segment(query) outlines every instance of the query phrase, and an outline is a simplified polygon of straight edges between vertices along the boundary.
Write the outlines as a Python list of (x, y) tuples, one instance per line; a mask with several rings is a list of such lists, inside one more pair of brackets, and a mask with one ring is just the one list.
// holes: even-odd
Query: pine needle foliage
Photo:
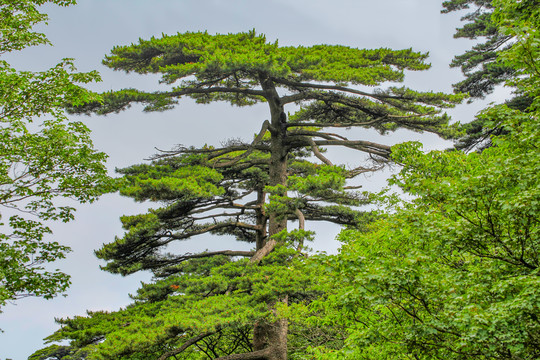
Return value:
[[(464, 96), (415, 91), (402, 87), (372, 88), (390, 82), (402, 82), (405, 70), (427, 70), (426, 55), (409, 50), (384, 49), (366, 50), (334, 45), (282, 46), (253, 31), (243, 33), (210, 35), (206, 32), (184, 33), (141, 41), (136, 44), (114, 47), (103, 63), (116, 70), (146, 74), (158, 74), (169, 90), (153, 92), (128, 89), (101, 94), (104, 100), (71, 107), (74, 112), (103, 114), (122, 111), (134, 103), (143, 103), (147, 112), (173, 109), (183, 96), (204, 104), (221, 100), (240, 107), (264, 102), (269, 108), (269, 120), (260, 120), (261, 131), (250, 141), (232, 141), (222, 146), (182, 147), (160, 153), (149, 163), (121, 169), (120, 193), (139, 201), (151, 201), (161, 205), (144, 214), (121, 217), (126, 234), (96, 251), (97, 256), (107, 261), (104, 270), (125, 275), (144, 270), (152, 271), (156, 281), (144, 285), (126, 309), (110, 313), (91, 313), (86, 317), (59, 320), (63, 326), (50, 340), (71, 339), (73, 346), (98, 359), (178, 358), (187, 359), (284, 359), (295, 354), (294, 344), (306, 345), (303, 341), (292, 342), (293, 348), (287, 348), (288, 328), (287, 306), (296, 303), (309, 303), (321, 294), (312, 286), (318, 280), (302, 262), (307, 250), (306, 244), (314, 235), (305, 229), (304, 221), (322, 221), (359, 228), (370, 222), (376, 215), (361, 208), (370, 202), (370, 194), (357, 191), (356, 176), (380, 169), (390, 158), (390, 146), (366, 140), (349, 140), (341, 128), (375, 129), (383, 134), (402, 128), (435, 133), (448, 138), (458, 133), (442, 110), (461, 101)], [(199, 253), (184, 253), (170, 250), (175, 243), (177, 249), (186, 240), (196, 241), (204, 234), (227, 235), (252, 245), (250, 250), (240, 251), (218, 248)], [(351, 169), (332, 161), (324, 149), (333, 146), (350, 148), (364, 154), (369, 160)], [(324, 331), (320, 329), (310, 337), (322, 343)], [(297, 230), (287, 228), (290, 221), (297, 221)], [(309, 328), (302, 328), (297, 333), (309, 333)]]

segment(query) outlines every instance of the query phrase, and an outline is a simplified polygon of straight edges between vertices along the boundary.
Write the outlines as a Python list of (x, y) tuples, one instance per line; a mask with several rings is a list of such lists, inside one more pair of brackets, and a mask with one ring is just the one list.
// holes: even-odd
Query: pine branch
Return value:
[(275, 239), (271, 239), (267, 241), (265, 245), (254, 254), (250, 260), (250, 263), (256, 263), (260, 261), (273, 250), (277, 243)]
[(167, 266), (176, 265), (185, 261), (193, 259), (201, 258), (205, 258), (222, 255), (234, 257), (235, 256), (247, 257), (251, 257), (255, 255), (255, 251), (249, 251), (221, 250), (223, 251), (205, 252), (194, 254), (188, 253), (172, 258), (165, 260), (161, 260), (155, 261), (155, 267), (160, 267)]
[[(288, 80), (281, 78), (271, 78), (276, 83), (288, 86), (296, 89), (303, 88), (325, 90), (335, 90), (339, 91), (363, 96), (373, 98), (380, 101), (384, 101), (386, 99), (394, 99), (396, 100), (407, 99), (402, 96), (397, 96), (368, 93), (355, 89), (342, 86), (297, 82)], [(294, 95), (285, 96), (281, 98), (283, 104), (292, 103), (299, 101), (313, 99), (315, 98), (310, 97), (317, 93), (313, 92), (301, 92)]]
[(189, 232), (178, 234), (170, 234), (166, 235), (171, 239), (161, 242), (160, 246), (164, 245), (172, 241), (176, 240), (180, 240), (192, 237), (198, 235), (218, 230), (227, 227), (234, 227), (247, 229), (259, 231), (261, 227), (257, 225), (253, 225), (241, 222), (228, 222), (222, 223), (215, 224), (196, 230)]
[(209, 336), (214, 334), (216, 332), (207, 332), (193, 337), (189, 339), (179, 348), (168, 352), (159, 357), (158, 360), (165, 360), (172, 356), (174, 356), (181, 353), (192, 345), (196, 344), (199, 341)]
[(183, 95), (200, 94), (225, 93), (236, 93), (240, 94), (258, 96), (265, 97), (266, 93), (264, 91), (246, 88), (212, 87), (207, 88), (187, 88), (181, 89), (167, 93), (168, 96), (173, 97), (179, 97)]
[(203, 213), (212, 210), (222, 208), (250, 208), (250, 203), (243, 204), (234, 203), (234, 201), (242, 199), (254, 192), (254, 190), (244, 192), (238, 196), (225, 198), (221, 198), (215, 201), (205, 203), (202, 208), (198, 207), (188, 212), (186, 215), (190, 215)]
[(348, 128), (358, 126), (367, 126), (372, 125), (383, 120), (385, 120), (390, 116), (382, 116), (373, 120), (365, 122), (358, 122), (326, 123), (316, 123), (290, 122), (286, 124), (286, 128), (293, 127), (322, 127), (320, 128), (329, 127), (343, 128), (342, 127)]
[(208, 158), (213, 159), (231, 152), (246, 151), (252, 148), (259, 151), (267, 152), (271, 151), (269, 147), (263, 144), (242, 144), (240, 145), (234, 145), (228, 146), (224, 148), (208, 148), (196, 149), (188, 148), (180, 146), (173, 150), (162, 150), (156, 147), (155, 149), (161, 153), (153, 156), (147, 160), (155, 160), (165, 158), (178, 156), (184, 154), (209, 154)]
[(386, 145), (366, 141), (356, 140), (340, 140), (336, 139), (331, 136), (313, 132), (328, 140), (313, 140), (310, 136), (296, 135), (288, 138), (287, 145), (291, 148), (295, 148), (308, 146), (312, 146), (312, 142), (314, 142), (316, 146), (344, 146), (371, 154), (380, 156), (386, 159), (388, 158), (391, 152), (391, 147)]

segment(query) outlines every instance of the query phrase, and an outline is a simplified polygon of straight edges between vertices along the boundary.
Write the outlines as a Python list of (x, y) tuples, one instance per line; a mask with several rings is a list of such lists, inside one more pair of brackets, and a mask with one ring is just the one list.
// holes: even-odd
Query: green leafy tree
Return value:
[[(93, 149), (88, 130), (81, 122), (69, 122), (64, 113), (63, 107), (66, 103), (75, 104), (96, 100), (96, 96), (77, 85), (99, 80), (97, 73), (76, 73), (71, 60), (66, 59), (49, 70), (41, 72), (17, 71), (4, 60), (0, 60), (0, 203), (3, 208), (0, 235), (0, 304), (27, 296), (39, 296), (50, 298), (67, 288), (70, 276), (59, 271), (44, 270), (43, 265), (65, 256), (69, 248), (53, 241), (46, 241), (44, 237), (52, 232), (45, 222), (55, 220), (68, 221), (73, 218), (73, 207), (56, 205), (55, 199), (63, 197), (85, 202), (94, 200), (104, 188), (106, 182), (105, 155)], [(0, 54), (6, 54), (29, 46), (49, 43), (44, 35), (31, 31), (34, 25), (47, 19), (45, 14), (39, 13), (37, 6), (49, 2), (61, 5), (69, 5), (75, 1), (0, 1)]]
[(414, 198), (409, 201), (388, 200), (395, 212), (373, 225), (370, 232), (345, 231), (340, 235), (344, 244), (340, 254), (326, 264), (333, 267), (331, 285), (338, 281), (344, 285), (315, 307), (319, 312), (326, 310), (335, 323), (348, 328), (348, 336), (343, 350), (337, 351), (323, 347), (316, 349), (322, 359), (535, 359), (540, 357), (540, 329), (538, 323), (540, 291), (538, 281), (540, 234), (540, 183), (538, 175), (540, 134), (538, 128), (540, 114), (538, 84), (540, 11), (535, 1), (499, 0), (493, 3), (499, 31), (516, 36), (516, 43), (501, 55), (507, 66), (513, 66), (519, 77), (512, 83), (522, 91), (529, 91), (534, 98), (531, 107), (525, 112), (502, 105), (486, 109), (480, 116), (487, 123), (497, 123), (504, 127), (505, 134), (492, 137), (493, 146), (480, 153), (444, 152), (421, 153), (418, 144), (403, 144), (393, 148), (392, 156), (405, 167), (392, 182)]
[[(371, 91), (368, 87), (403, 80), (405, 70), (424, 70), (430, 66), (424, 62), (426, 55), (407, 50), (396, 51), (388, 49), (362, 50), (343, 46), (282, 47), (252, 32), (217, 36), (206, 33), (187, 33), (141, 41), (137, 44), (115, 47), (103, 62), (111, 68), (128, 72), (161, 74), (163, 82), (170, 86), (168, 90), (150, 93), (129, 89), (103, 94), (103, 101), (73, 107), (72, 111), (104, 113), (122, 110), (134, 102), (144, 103), (147, 111), (172, 109), (180, 97), (191, 97), (199, 103), (225, 101), (238, 106), (267, 103), (270, 120), (261, 121), (261, 129), (251, 142), (232, 140), (222, 146), (182, 147), (160, 154), (149, 164), (136, 165), (119, 171), (123, 176), (120, 193), (136, 200), (158, 202), (162, 206), (145, 214), (121, 217), (126, 234), (96, 251), (99, 258), (109, 261), (104, 270), (125, 275), (144, 270), (152, 270), (156, 281), (144, 285), (134, 297), (134, 303), (125, 309), (112, 313), (94, 312), (87, 317), (59, 320), (63, 327), (48, 340), (72, 339), (72, 347), (88, 352), (88, 358), (127, 358), (252, 359), (285, 359), (296, 350), (287, 347), (288, 327), (288, 304), (310, 301), (320, 295), (312, 286), (314, 281), (310, 269), (297, 266), (306, 250), (305, 243), (313, 235), (303, 227), (305, 221), (326, 221), (342, 225), (361, 226), (373, 217), (371, 213), (360, 211), (358, 207), (369, 202), (368, 195), (354, 190), (359, 187), (350, 183), (357, 175), (378, 169), (388, 158), (391, 147), (365, 140), (351, 140), (340, 134), (327, 131), (332, 128), (370, 128), (385, 133), (401, 128), (436, 133), (449, 138), (457, 132), (441, 109), (460, 101), (463, 96), (418, 92), (402, 87)], [(229, 235), (255, 246), (252, 251), (236, 251), (220, 248), (192, 254), (166, 248), (203, 234)], [(372, 159), (353, 169), (332, 162), (324, 153), (324, 147), (347, 147), (367, 154)], [(298, 228), (288, 232), (288, 221), (298, 221)], [(323, 331), (314, 336), (323, 343)]]

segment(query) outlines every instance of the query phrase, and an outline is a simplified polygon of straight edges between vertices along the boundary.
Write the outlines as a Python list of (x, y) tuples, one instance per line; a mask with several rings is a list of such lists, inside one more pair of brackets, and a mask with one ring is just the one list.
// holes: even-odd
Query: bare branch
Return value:
[(215, 167), (221, 168), (222, 167), (227, 167), (232, 165), (245, 158), (251, 154), (255, 149), (255, 145), (256, 145), (262, 141), (263, 137), (268, 130), (271, 123), (267, 120), (265, 120), (261, 129), (261, 130), (257, 136), (249, 147), (244, 153), (225, 163), (219, 163), (219, 162), (215, 164)]
[(299, 223), (299, 230), (304, 230), (305, 226), (305, 218), (303, 213), (299, 209), (295, 209), (295, 215), (297, 216)]
[(309, 143), (310, 141), (312, 152), (313, 150), (314, 155), (327, 165), (332, 166), (333, 166), (333, 163), (322, 154), (319, 149), (315, 142), (312, 138), (308, 138)]

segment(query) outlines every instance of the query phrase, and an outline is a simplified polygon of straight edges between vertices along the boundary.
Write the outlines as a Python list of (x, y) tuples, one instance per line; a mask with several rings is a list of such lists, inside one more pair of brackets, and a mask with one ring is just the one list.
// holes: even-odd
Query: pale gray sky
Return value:
[[(63, 57), (75, 58), (80, 72), (96, 69), (102, 73), (103, 82), (92, 87), (98, 91), (128, 87), (153, 89), (157, 82), (155, 77), (115, 73), (101, 65), (101, 59), (114, 45), (125, 45), (143, 38), (188, 31), (207, 31), (211, 33), (231, 33), (255, 29), (271, 40), (279, 39), (281, 45), (339, 44), (361, 48), (389, 47), (396, 49), (409, 48), (430, 53), (431, 71), (407, 74), (406, 85), (418, 90), (451, 91), (451, 84), (462, 78), (459, 70), (447, 68), (452, 57), (472, 45), (469, 41), (452, 39), (455, 27), (459, 26), (459, 14), (440, 15), (441, 1), (429, 0), (173, 0), (80, 0), (78, 5), (65, 8), (50, 6), (46, 8), (50, 16), (49, 26), (42, 28), (55, 46), (32, 48), (5, 58), (20, 70), (43, 70), (53, 66)], [(139, 274), (124, 278), (100, 271), (93, 251), (122, 233), (119, 216), (143, 212), (146, 206), (114, 194), (105, 196), (95, 204), (79, 206), (75, 222), (53, 225), (55, 239), (74, 248), (67, 259), (53, 264), (72, 275), (73, 283), (66, 296), (47, 301), (42, 299), (24, 299), (5, 307), (0, 315), (0, 359), (22, 360), (43, 346), (42, 339), (57, 329), (53, 318), (86, 314), (85, 310), (115, 310), (129, 303), (128, 293), (135, 291), (141, 280), (149, 280), (149, 275)], [(95, 146), (110, 155), (108, 165), (112, 169), (138, 163), (155, 152), (154, 147), (168, 149), (177, 144), (194, 145), (217, 144), (231, 137), (249, 139), (258, 131), (262, 120), (268, 117), (265, 105), (248, 108), (231, 107), (225, 104), (197, 105), (187, 98), (175, 110), (163, 113), (142, 113), (138, 106), (120, 114), (103, 117), (79, 117), (92, 129)], [(433, 136), (400, 132), (387, 140), (367, 131), (350, 131), (348, 138), (384, 141), (389, 144), (405, 140), (422, 140), (431, 148), (445, 148), (445, 143)], [(338, 245), (333, 239), (339, 230), (334, 227), (317, 226), (318, 234), (314, 248), (333, 252)], [(468, 122), (484, 104), (463, 105), (450, 112), (457, 121)], [(184, 245), (187, 251), (211, 248), (214, 240), (208, 237)], [(384, 183), (384, 175), (378, 175), (366, 179), (366, 188), (378, 187)], [(354, 165), (356, 158), (351, 153), (347, 161)], [(230, 241), (230, 247), (239, 246)]]

